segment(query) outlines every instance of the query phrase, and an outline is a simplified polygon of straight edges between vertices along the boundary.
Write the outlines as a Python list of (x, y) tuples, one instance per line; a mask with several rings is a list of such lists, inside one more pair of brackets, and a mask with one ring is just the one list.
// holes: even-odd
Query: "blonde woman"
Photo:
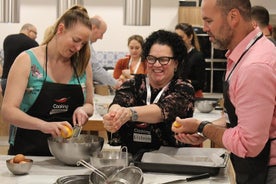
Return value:
[(4, 121), (11, 124), (9, 141), (10, 145), (8, 154), (13, 155), (20, 153), (27, 155), (47, 156), (51, 155), (47, 142), (47, 138), (51, 136), (60, 136), (62, 131), (66, 131), (66, 126), (70, 128), (76, 124), (83, 125), (93, 113), (92, 78), (91, 66), (88, 64), (90, 55), (89, 48), (89, 37), (91, 30), (91, 24), (86, 9), (80, 6), (74, 6), (63, 14), (57, 21), (52, 32), (46, 37), (44, 42), (39, 46), (26, 51), (20, 54), (16, 59), (8, 77), (7, 87), (2, 106), (2, 116)]

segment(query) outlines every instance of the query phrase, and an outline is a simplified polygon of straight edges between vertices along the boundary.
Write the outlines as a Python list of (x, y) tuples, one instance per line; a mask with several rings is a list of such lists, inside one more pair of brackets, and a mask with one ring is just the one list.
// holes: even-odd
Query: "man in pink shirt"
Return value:
[(228, 49), (227, 55), (227, 70), (224, 83), (224, 105), (228, 115), (230, 123), (226, 125), (226, 118), (224, 117), (211, 123), (193, 118), (184, 119), (176, 118), (176, 121), (182, 124), (180, 128), (172, 127), (172, 129), (176, 134), (176, 139), (182, 142), (193, 144), (198, 144), (208, 138), (218, 145), (225, 148), (231, 152), (231, 158), (236, 174), (236, 182), (239, 184), (260, 184), (264, 183), (275, 184), (276, 180), (276, 96), (276, 50), (274, 45), (264, 36), (259, 28), (255, 29), (252, 25), (250, 13), (251, 7), (250, 0), (202, 0), (202, 15), (204, 23), (204, 29), (208, 34), (211, 41), (216, 49)]

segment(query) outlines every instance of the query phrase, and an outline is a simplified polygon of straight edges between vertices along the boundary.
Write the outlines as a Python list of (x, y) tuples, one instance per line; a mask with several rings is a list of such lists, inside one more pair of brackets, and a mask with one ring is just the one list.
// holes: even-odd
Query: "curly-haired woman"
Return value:
[(177, 116), (184, 118), (193, 116), (194, 91), (191, 84), (179, 78), (186, 55), (186, 48), (182, 39), (175, 33), (164, 30), (159, 30), (152, 33), (146, 40), (143, 47), (142, 57), (145, 58), (147, 69), (147, 74), (135, 75), (135, 77), (127, 81), (117, 90), (113, 101), (107, 114), (103, 118), (103, 122), (106, 129), (112, 133), (112, 139), (116, 138), (120, 140), (122, 146), (127, 146), (129, 152), (135, 155), (145, 151), (155, 150), (162, 146), (172, 146), (179, 147), (188, 145), (178, 142), (174, 137), (174, 133), (169, 129)]

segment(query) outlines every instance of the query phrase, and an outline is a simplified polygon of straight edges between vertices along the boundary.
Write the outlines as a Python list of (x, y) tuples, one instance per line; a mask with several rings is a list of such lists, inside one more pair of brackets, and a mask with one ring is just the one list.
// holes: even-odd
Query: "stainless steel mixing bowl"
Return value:
[(48, 140), (48, 144), (50, 151), (55, 158), (61, 162), (67, 165), (77, 166), (76, 165), (77, 161), (82, 160), (84, 160), (88, 162), (90, 161), (90, 156), (95, 152), (100, 152), (102, 148), (104, 143), (104, 139), (101, 137), (94, 135), (88, 135), (82, 134), (77, 137), (73, 137), (68, 139), (66, 139), (59, 137), (54, 138), (49, 136)]
[(10, 161), (11, 159), (7, 160), (6, 159), (6, 164), (9, 170), (15, 175), (20, 175), (27, 174), (30, 170), (33, 164), (33, 160), (31, 159), (27, 159), (29, 160), (23, 163), (15, 163)]
[(215, 107), (217, 103), (217, 101), (209, 100), (198, 100), (200, 101), (196, 101), (195, 104), (196, 108), (201, 112), (204, 113), (208, 113), (212, 111)]
[(90, 157), (90, 161), (93, 166), (97, 168), (112, 166), (120, 167), (124, 167), (128, 166), (128, 160), (129, 160), (127, 152), (123, 152), (119, 150), (105, 150), (97, 153), (96, 152)]

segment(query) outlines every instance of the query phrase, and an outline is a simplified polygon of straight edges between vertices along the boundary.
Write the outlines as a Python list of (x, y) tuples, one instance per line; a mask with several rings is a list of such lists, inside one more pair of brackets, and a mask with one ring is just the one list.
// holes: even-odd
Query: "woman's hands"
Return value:
[(104, 128), (106, 128), (106, 130), (112, 133), (113, 133), (119, 130), (123, 124), (130, 120), (131, 114), (131, 113), (130, 109), (125, 107), (121, 107), (120, 105), (115, 104), (111, 106), (108, 113), (103, 116), (103, 120)]
[(120, 81), (124, 82), (129, 79), (133, 78), (133, 75), (130, 74), (130, 70), (129, 69), (126, 69), (122, 70), (122, 73), (119, 78)]
[[(72, 129), (72, 127), (70, 123), (66, 121), (53, 122), (49, 122), (43, 121), (42, 122), (39, 128), (40, 131), (46, 134), (50, 134), (54, 137), (61, 136), (61, 131), (65, 132), (67, 131), (65, 126), (70, 127), (68, 128)], [(89, 117), (85, 111), (83, 107), (80, 107), (76, 108), (73, 114), (73, 124), (76, 125), (82, 126), (87, 122)]]
[(70, 123), (66, 121), (56, 122), (46, 122), (46, 121), (42, 123), (39, 129), (40, 129), (40, 131), (46, 134), (50, 134), (54, 137), (62, 136), (61, 135), (62, 130), (64, 132), (68, 131), (67, 130), (66, 127), (70, 127), (68, 128), (72, 129), (72, 127)]
[(82, 126), (83, 125), (87, 122), (89, 117), (85, 111), (83, 107), (79, 107), (77, 108), (76, 108), (73, 114), (73, 124), (76, 125)]

